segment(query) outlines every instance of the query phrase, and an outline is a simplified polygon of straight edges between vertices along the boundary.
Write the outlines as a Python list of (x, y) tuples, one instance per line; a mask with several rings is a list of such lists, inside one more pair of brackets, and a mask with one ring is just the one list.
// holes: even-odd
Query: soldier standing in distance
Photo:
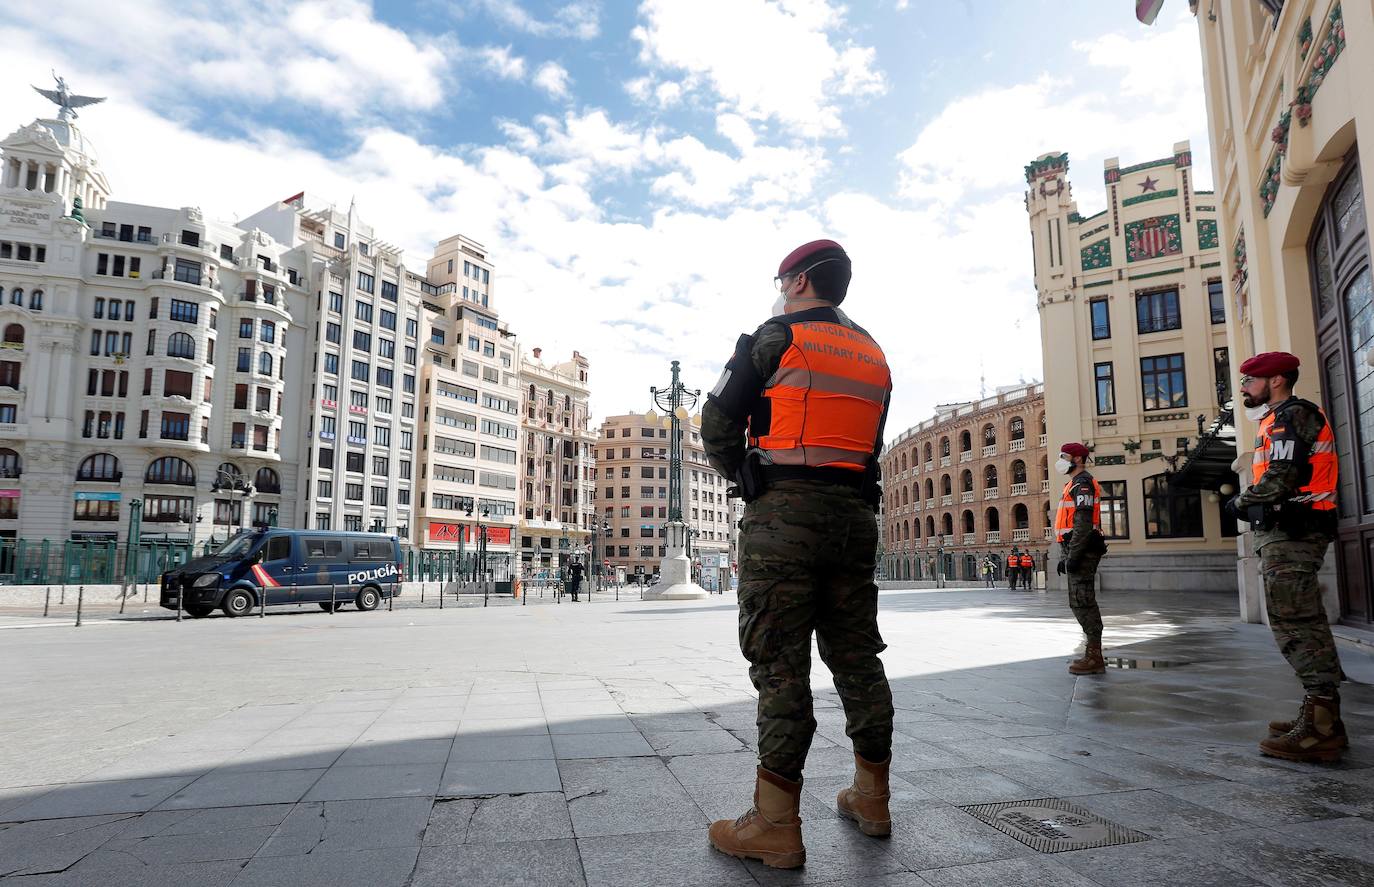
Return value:
[(1033, 583), (1034, 565), (1034, 559), (1028, 549), (1021, 553), (1019, 563), (1023, 588), (1030, 591)]
[(1260, 559), (1270, 626), (1280, 650), (1303, 684), (1305, 696), (1296, 720), (1270, 722), (1270, 736), (1259, 743), (1262, 754), (1289, 760), (1335, 762), (1349, 744), (1340, 714), (1339, 685), (1343, 674), (1316, 577), (1336, 531), (1338, 462), (1331, 425), (1319, 406), (1292, 394), (1299, 375), (1300, 360), (1288, 352), (1268, 352), (1254, 356), (1241, 365), (1240, 389), (1248, 417), (1260, 420), (1252, 464), (1252, 485), (1225, 505), (1232, 515), (1251, 524), (1255, 549)]
[(1018, 580), (1020, 572), (1019, 548), (1014, 547), (1006, 559), (1007, 572), (1010, 589), (1015, 590)]
[(891, 691), (878, 654), (885, 649), (877, 624), (876, 554), (878, 541), (876, 514), (881, 499), (878, 464), (891, 390), (890, 371), (880, 346), (839, 309), (851, 279), (851, 261), (839, 244), (823, 239), (799, 247), (782, 261), (775, 281), (781, 293), (771, 317), (750, 336), (743, 336), (703, 409), (702, 440), (712, 466), (734, 480), (746, 504), (740, 532), (739, 638), (758, 695), (759, 757), (753, 807), (740, 818), (712, 823), (708, 841), (719, 851), (781, 868), (801, 867), (805, 860), (799, 813), (804, 763), (816, 728), (810, 686), (812, 632), (842, 700), (857, 767), (852, 785), (838, 794), (838, 810), (871, 836), (890, 835), (889, 788), (893, 710)]
[(1103, 623), (1096, 598), (1095, 578), (1100, 561), (1107, 548), (1100, 529), (1101, 488), (1085, 467), (1091, 452), (1082, 443), (1072, 442), (1063, 444), (1056, 466), (1060, 473), (1071, 476), (1064, 488), (1056, 516), (1055, 533), (1061, 545), (1061, 560), (1058, 566), (1058, 574), (1067, 574), (1069, 604), (1086, 637), (1084, 656), (1069, 663), (1068, 670), (1076, 675), (1105, 673), (1105, 661), (1102, 654)]

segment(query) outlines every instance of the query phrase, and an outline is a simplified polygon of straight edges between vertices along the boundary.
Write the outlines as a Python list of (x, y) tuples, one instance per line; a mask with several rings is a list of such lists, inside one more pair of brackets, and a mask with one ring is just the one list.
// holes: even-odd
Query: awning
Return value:
[(1238, 478), (1232, 467), (1237, 455), (1236, 440), (1236, 431), (1233, 424), (1233, 411), (1229, 410), (1223, 412), (1188, 452), (1181, 466), (1169, 474), (1170, 484), (1185, 488), (1218, 491), (1224, 483), (1238, 488)]

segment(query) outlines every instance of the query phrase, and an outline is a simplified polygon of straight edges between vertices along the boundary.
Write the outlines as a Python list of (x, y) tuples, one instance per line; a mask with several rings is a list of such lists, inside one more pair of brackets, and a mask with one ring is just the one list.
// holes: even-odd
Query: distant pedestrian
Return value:
[(986, 587), (993, 588), (995, 584), (995, 566), (990, 555), (983, 560), (982, 569)]
[(1020, 574), (1020, 558), (1018, 548), (1013, 547), (1006, 559), (1006, 567), (1008, 576), (1009, 588), (1015, 590)]
[(573, 602), (579, 602), (579, 595), (585, 571), (583, 566), (580, 562), (574, 561), (569, 568), (570, 580), (570, 589)]
[(1071, 476), (1064, 488), (1055, 521), (1055, 531), (1061, 545), (1061, 558), (1057, 572), (1067, 575), (1069, 604), (1086, 637), (1084, 656), (1070, 663), (1069, 671), (1076, 675), (1105, 673), (1105, 661), (1102, 654), (1103, 625), (1096, 597), (1095, 579), (1099, 563), (1107, 548), (1100, 529), (1101, 486), (1085, 468), (1091, 452), (1082, 443), (1072, 442), (1063, 445), (1055, 466), (1059, 472)]
[(1021, 574), (1022, 587), (1028, 590), (1032, 589), (1035, 561), (1028, 549), (1020, 554), (1019, 563)]

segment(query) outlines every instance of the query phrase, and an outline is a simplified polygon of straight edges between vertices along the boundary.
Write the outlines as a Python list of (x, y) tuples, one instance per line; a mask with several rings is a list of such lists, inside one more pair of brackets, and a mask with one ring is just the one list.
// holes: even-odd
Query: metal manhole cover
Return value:
[(1117, 656), (1108, 656), (1103, 659), (1107, 667), (1122, 669), (1158, 669), (1173, 668), (1190, 665), (1191, 661), (1183, 660), (1168, 660), (1148, 658)]
[(1149, 840), (1148, 836), (1103, 819), (1085, 810), (1060, 799), (1047, 798), (965, 806), (961, 808), (975, 817), (1039, 852), (1050, 853), (1097, 848)]

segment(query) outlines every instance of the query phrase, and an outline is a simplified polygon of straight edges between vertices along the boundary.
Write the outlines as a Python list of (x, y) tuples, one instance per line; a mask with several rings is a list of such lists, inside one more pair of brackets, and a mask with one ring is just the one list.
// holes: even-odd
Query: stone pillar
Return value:
[(690, 560), (686, 553), (688, 534), (688, 524), (682, 521), (670, 521), (665, 526), (665, 556), (661, 561), (659, 582), (644, 593), (644, 600), (678, 600), (701, 599), (708, 597), (708, 592), (692, 581)]

